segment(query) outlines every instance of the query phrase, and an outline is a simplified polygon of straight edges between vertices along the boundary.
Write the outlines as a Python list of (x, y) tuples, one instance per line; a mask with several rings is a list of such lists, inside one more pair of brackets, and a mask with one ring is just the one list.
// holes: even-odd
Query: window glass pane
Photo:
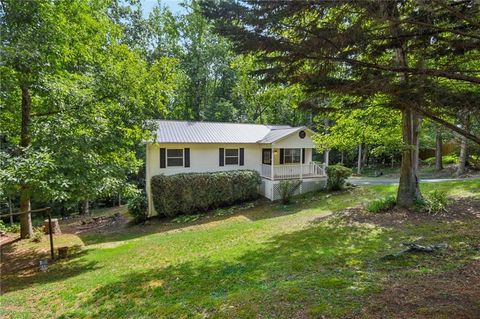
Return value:
[(238, 163), (238, 157), (226, 157), (225, 160), (225, 164), (228, 165), (237, 165)]
[(183, 149), (167, 149), (167, 157), (183, 157)]
[(264, 150), (263, 153), (263, 163), (266, 164), (271, 164), (271, 150)]
[(225, 155), (228, 156), (238, 156), (238, 149), (226, 149), (225, 151)]
[(183, 158), (168, 158), (167, 161), (167, 166), (183, 166)]
[(292, 156), (299, 156), (300, 154), (301, 149), (297, 149), (299, 148), (295, 149), (285, 149), (285, 155)]
[(301, 149), (285, 149), (284, 163), (286, 164), (299, 163), (300, 163), (300, 159)]

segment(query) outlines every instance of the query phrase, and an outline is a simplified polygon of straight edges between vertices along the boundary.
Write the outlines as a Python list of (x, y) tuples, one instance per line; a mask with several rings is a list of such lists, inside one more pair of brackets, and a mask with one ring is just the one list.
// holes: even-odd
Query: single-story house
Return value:
[(312, 156), (314, 145), (312, 138), (313, 131), (306, 127), (294, 127), (283, 125), (271, 125), (207, 122), (196, 122), (159, 120), (157, 130), (152, 141), (146, 142), (146, 187), (150, 214), (154, 213), (151, 196), (150, 183), (152, 176), (163, 174), (168, 175), (192, 172), (210, 172), (245, 169), (258, 170), (262, 180), (259, 190), (260, 194), (271, 200), (280, 199), (279, 186), (280, 181), (289, 179), (302, 180), (302, 184), (296, 193), (304, 193), (324, 187), (326, 183), (325, 165), (312, 162)]

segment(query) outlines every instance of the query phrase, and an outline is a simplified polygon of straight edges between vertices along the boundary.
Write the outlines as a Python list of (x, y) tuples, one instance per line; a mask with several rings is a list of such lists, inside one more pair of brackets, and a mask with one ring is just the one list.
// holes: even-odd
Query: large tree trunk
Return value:
[[(20, 145), (22, 148), (22, 152), (24, 152), (24, 148), (28, 147), (30, 145), (29, 126), (30, 122), (31, 104), (31, 99), (27, 85), (21, 85), (22, 99), (22, 113), (21, 132)], [(29, 238), (33, 236), (33, 231), (30, 213), (20, 214), (20, 226), (21, 224), (20, 236), (22, 239)], [(29, 186), (27, 183), (23, 182), (20, 186), (20, 212), (29, 212), (31, 208)]]
[(422, 119), (418, 114), (414, 113), (413, 117), (414, 133), (413, 131), (414, 137), (413, 135), (414, 140), (413, 141), (415, 146), (414, 161), (413, 165), (414, 169), (416, 175), (418, 175), (419, 169), (419, 165), (420, 159), (419, 161), (420, 145), (420, 135), (421, 125)]
[(84, 214), (89, 215), (90, 213), (90, 204), (88, 198), (86, 201), (85, 199), (84, 206)]
[(439, 171), (443, 169), (442, 156), (442, 150), (443, 144), (441, 130), (439, 129), (437, 129), (436, 134), (436, 140), (435, 159), (435, 167), (436, 171)]
[(367, 158), (368, 152), (368, 146), (366, 143), (363, 148), (362, 161), (362, 167), (366, 167), (367, 166), (368, 156)]
[(408, 108), (403, 111), (402, 118), (402, 128), (404, 147), (401, 164), (400, 179), (397, 197), (397, 205), (404, 207), (412, 207), (417, 199), (421, 199), (421, 195), (419, 187), (418, 179), (415, 168), (415, 157), (417, 156), (416, 145), (416, 138), (415, 127), (417, 120), (415, 119), (416, 115), (411, 109)]
[[(418, 164), (418, 147), (417, 147), (419, 136), (418, 132), (420, 122), (415, 113), (410, 107), (405, 106), (406, 104), (399, 100), (399, 105), (403, 107), (402, 118), (402, 125), (403, 147), (399, 185), (397, 195), (397, 205), (409, 208), (413, 206), (416, 200), (421, 198), (421, 193), (419, 187), (419, 183), (416, 168)], [(398, 8), (395, 3), (389, 2), (379, 2), (385, 6), (386, 18), (390, 20), (390, 30), (396, 41), (396, 48), (394, 52), (394, 56), (397, 66), (402, 67), (408, 67), (407, 54), (404, 45), (404, 39), (400, 36), (402, 33)], [(400, 73), (399, 80), (402, 85), (408, 82), (408, 78), (406, 73)], [(403, 99), (403, 95), (399, 94), (398, 99)], [(408, 90), (407, 86), (404, 87)]]
[[(465, 172), (468, 156), (468, 150), (467, 139), (465, 136), (461, 136), (460, 143), (460, 148), (459, 163), (457, 168), (456, 175), (459, 176), (463, 175)], [(469, 123), (468, 110), (462, 110), (459, 114), (460, 123), (462, 127), (463, 128), (468, 131), (469, 127)]]
[(456, 173), (457, 176), (460, 176), (464, 174), (466, 169), (467, 160), (468, 154), (467, 145), (467, 141), (465, 137), (461, 137), (460, 154), (459, 158), (459, 162)]
[(324, 162), (327, 167), (329, 166), (329, 154), (330, 150), (326, 150), (324, 153)]
[(358, 151), (357, 168), (357, 174), (361, 175), (362, 161), (362, 143), (358, 144)]

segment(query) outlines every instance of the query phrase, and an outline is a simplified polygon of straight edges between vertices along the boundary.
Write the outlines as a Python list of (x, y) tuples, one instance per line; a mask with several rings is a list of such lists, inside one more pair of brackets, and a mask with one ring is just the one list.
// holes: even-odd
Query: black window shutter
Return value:
[(284, 150), (282, 147), (280, 150), (280, 164), (284, 164)]
[(190, 148), (185, 148), (184, 151), (184, 167), (190, 167)]
[(306, 163), (305, 162), (305, 148), (302, 148), (302, 164)]
[(224, 166), (224, 148), (220, 148), (219, 151), (219, 166)]
[(244, 166), (244, 148), (240, 148), (239, 160), (239, 164), (240, 166)]
[(166, 166), (166, 149), (164, 148), (160, 148), (160, 168), (165, 168)]

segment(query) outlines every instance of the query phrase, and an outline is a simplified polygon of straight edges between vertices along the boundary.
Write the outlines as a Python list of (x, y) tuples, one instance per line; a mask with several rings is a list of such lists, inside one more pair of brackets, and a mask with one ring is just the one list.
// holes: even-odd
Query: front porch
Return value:
[(262, 164), (261, 169), (261, 177), (271, 180), (300, 179), (322, 177), (326, 176), (325, 164), (319, 164), (313, 162), (306, 164), (301, 163), (299, 164), (280, 164), (276, 165)]

